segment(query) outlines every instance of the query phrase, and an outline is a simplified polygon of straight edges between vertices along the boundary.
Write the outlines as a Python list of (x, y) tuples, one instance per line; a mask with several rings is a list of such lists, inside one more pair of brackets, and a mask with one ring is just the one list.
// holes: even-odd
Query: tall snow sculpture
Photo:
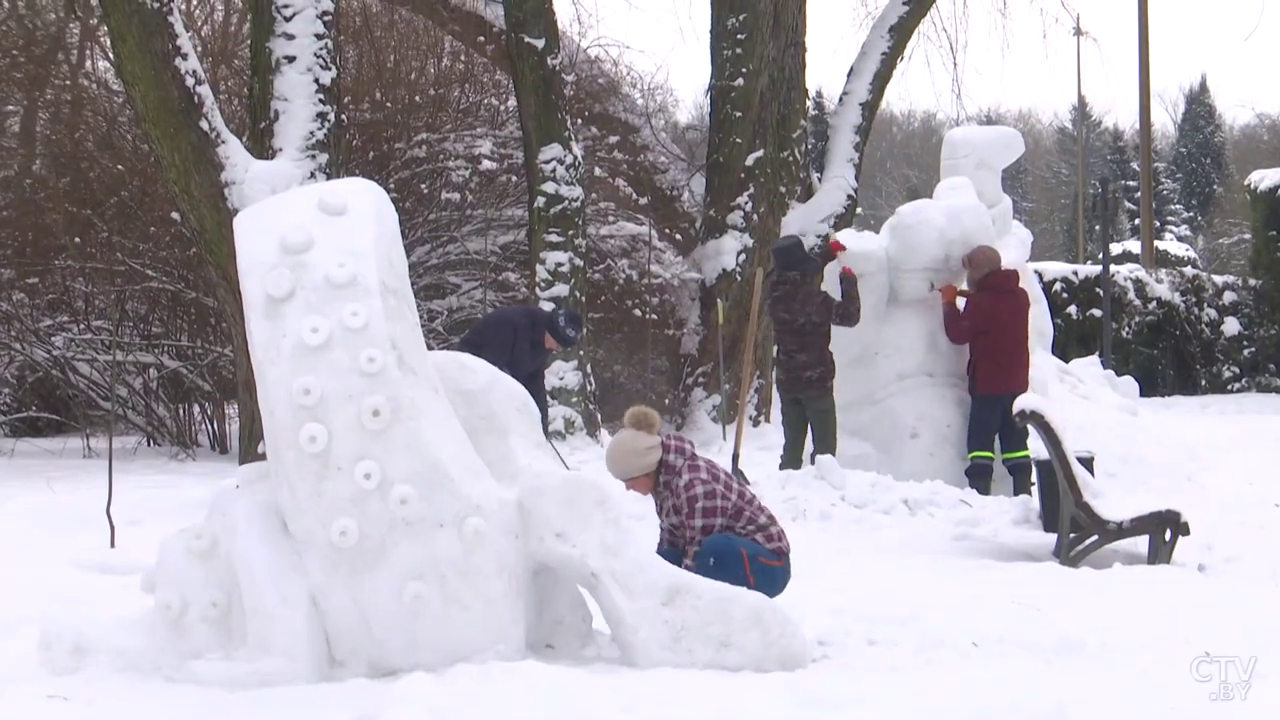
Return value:
[(1053, 328), (1048, 302), (1039, 279), (1029, 265), (1033, 237), (1029, 230), (1014, 218), (1012, 199), (1003, 191), (1002, 173), (1025, 153), (1025, 142), (1020, 132), (1012, 127), (994, 125), (990, 126), (965, 126), (954, 128), (945, 135), (942, 144), (940, 178), (965, 177), (972, 182), (982, 203), (989, 209), (996, 238), (995, 247), (1000, 251), (1005, 267), (1019, 270), (1022, 286), (1031, 299), (1031, 312), (1029, 320), (1031, 351), (1052, 352)]
[[(1031, 390), (1049, 399), (1065, 395), (1122, 403), (1135, 394), (1128, 383), (1111, 373), (1082, 374), (1083, 365), (1063, 363), (1052, 355), (1053, 327), (1046, 296), (1029, 262), (1033, 237), (1027, 228), (1013, 217), (1012, 201), (1002, 188), (1002, 174), (1026, 149), (1021, 133), (1007, 126), (966, 126), (953, 129), (944, 136), (940, 158), (940, 178), (932, 197), (907, 203), (898, 209), (877, 234), (845, 229), (838, 237), (849, 249), (841, 261), (828, 268), (824, 286), (835, 296), (839, 291), (835, 278), (842, 263), (858, 273), (863, 310), (861, 324), (853, 329), (833, 328), (832, 345), (838, 368), (835, 386), (842, 438), (837, 460), (846, 467), (875, 470), (902, 480), (940, 480), (959, 487), (968, 487), (962, 471), (966, 463), (965, 433), (969, 403), (966, 374), (968, 349), (951, 345), (944, 333), (936, 287), (963, 283), (962, 255), (977, 245), (988, 244), (1000, 251), (1005, 268), (1017, 269), (1031, 302), (1029, 345), (1032, 359)], [(996, 492), (1009, 483), (1007, 473), (998, 467)]]
[(456, 353), (426, 351), (394, 208), (383, 189), (363, 179), (343, 179), (294, 189), (250, 207), (235, 218), (236, 244), (249, 342), (262, 406), (268, 460), (242, 469), (239, 483), (217, 495), (204, 522), (165, 539), (143, 587), (155, 596), (152, 633), (173, 663), (167, 674), (195, 681), (292, 682), (437, 669), (459, 662), (520, 658), (530, 651), (583, 652), (594, 639), (592, 618), (579, 586), (597, 598), (624, 661), (635, 665), (757, 670), (791, 670), (808, 664), (808, 640), (780, 605), (757, 593), (713, 582), (672, 567), (647, 548), (629, 547), (615, 530), (623, 489), (613, 480), (565, 471), (548, 452), (534, 405), (517, 382), (481, 360)]
[(862, 317), (855, 329), (833, 328), (832, 345), (838, 368), (834, 386), (842, 438), (837, 458), (843, 466), (881, 472), (903, 480), (939, 479), (958, 485), (963, 482), (964, 442), (968, 405), (966, 377), (967, 348), (952, 345), (945, 336), (937, 289), (944, 284), (963, 282), (962, 257), (975, 246), (996, 242), (988, 211), (968, 178), (956, 177), (940, 181), (931, 197), (901, 205), (878, 234), (847, 230), (838, 235), (848, 249), (840, 262), (828, 267), (825, 285), (837, 287), (835, 277), (841, 264), (851, 267), (859, 277)]

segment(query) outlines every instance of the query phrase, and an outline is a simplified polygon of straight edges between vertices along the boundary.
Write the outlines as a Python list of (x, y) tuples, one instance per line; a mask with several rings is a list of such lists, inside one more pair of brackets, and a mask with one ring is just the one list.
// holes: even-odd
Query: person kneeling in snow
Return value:
[(606, 451), (606, 465), (611, 475), (624, 482), (628, 490), (653, 497), (661, 528), (657, 553), (669, 562), (707, 578), (754, 590), (772, 598), (782, 593), (791, 577), (789, 540), (774, 516), (749, 489), (718, 464), (697, 454), (693, 442), (676, 433), (660, 434), (661, 418), (655, 409), (635, 405), (624, 414), (624, 429), (614, 436)]
[(1013, 402), (1029, 388), (1029, 296), (1019, 284), (1019, 273), (1013, 269), (1002, 269), (1000, 254), (995, 248), (983, 245), (973, 249), (963, 260), (969, 289), (963, 312), (956, 307), (956, 298), (960, 293), (954, 285), (941, 287), (946, 335), (953, 344), (971, 346), (968, 371), (971, 400), (967, 434), (968, 464), (965, 473), (971, 488), (983, 495), (990, 494), (995, 459), (994, 440), (999, 435), (1002, 462), (1012, 476), (1014, 495), (1030, 495), (1032, 466), (1028, 446), (1028, 431), (1016, 422), (1013, 415)]
[(830, 350), (831, 326), (854, 327), (859, 322), (861, 309), (857, 278), (849, 268), (843, 268), (839, 278), (842, 299), (838, 301), (821, 288), (823, 268), (846, 248), (834, 238), (823, 247), (819, 257), (807, 252), (799, 236), (782, 237), (773, 247), (774, 269), (768, 292), (768, 309), (773, 325), (777, 351), (775, 362), (776, 386), (780, 402), (784, 440), (779, 470), (801, 469), (806, 439), (812, 429), (813, 447), (810, 463), (819, 455), (835, 455), (837, 446), (837, 420), (833, 390), (836, 363)]

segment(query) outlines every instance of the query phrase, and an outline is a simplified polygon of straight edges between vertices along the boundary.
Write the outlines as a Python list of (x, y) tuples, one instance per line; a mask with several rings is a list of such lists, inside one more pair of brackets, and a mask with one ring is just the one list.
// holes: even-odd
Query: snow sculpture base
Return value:
[[(626, 664), (757, 670), (796, 669), (808, 663), (808, 641), (779, 605), (753, 592), (709, 581), (672, 567), (647, 548), (625, 548), (616, 529), (625, 490), (613, 480), (564, 471), (544, 439), (534, 403), (518, 382), (471, 355), (425, 350), (394, 209), (382, 188), (362, 179), (346, 179), (299, 188), (256, 204), (236, 217), (235, 230), (246, 320), (270, 460), (241, 468), (238, 484), (217, 494), (203, 523), (165, 538), (142, 588), (155, 597), (146, 641), (162, 650), (167, 677), (227, 684), (293, 682), (438, 669), (458, 662), (515, 659), (533, 652), (588, 653), (596, 637), (581, 585), (597, 598)], [(50, 663), (80, 643), (50, 635)]]
[[(1054, 389), (1064, 383), (1090, 388), (1088, 393), (1072, 389), (1066, 394), (1124, 400), (1115, 388), (1127, 388), (1126, 382), (1065, 364), (1052, 355), (1053, 326), (1045, 293), (1029, 262), (1033, 237), (1013, 216), (1012, 200), (1003, 192), (1001, 175), (1026, 149), (1021, 133), (1007, 126), (962, 126), (944, 135), (940, 159), (940, 178), (932, 197), (901, 205), (878, 234), (852, 230), (837, 234), (849, 251), (828, 269), (823, 287), (839, 298), (837, 275), (842, 264), (858, 273), (862, 304), (862, 322), (853, 329), (833, 328), (832, 348), (837, 364), (835, 391), (842, 435), (841, 447), (861, 448), (860, 440), (873, 447), (874, 462), (838, 454), (842, 465), (881, 472), (902, 480), (938, 480), (967, 488), (965, 441), (969, 400), (967, 385), (968, 348), (954, 346), (945, 337), (936, 287), (964, 282), (960, 258), (976, 245), (988, 244), (1000, 251), (1004, 267), (1017, 270), (1030, 299), (1029, 335), (1031, 389), (1045, 398), (1064, 395)], [(994, 489), (1010, 493), (1008, 474), (997, 466)]]

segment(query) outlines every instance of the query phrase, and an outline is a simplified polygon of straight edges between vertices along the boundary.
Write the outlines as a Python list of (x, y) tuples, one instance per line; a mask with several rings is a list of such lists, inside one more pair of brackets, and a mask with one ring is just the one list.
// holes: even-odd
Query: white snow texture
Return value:
[[(959, 487), (968, 487), (963, 472), (966, 461), (965, 435), (969, 402), (966, 374), (968, 347), (952, 345), (944, 334), (938, 286), (963, 283), (962, 256), (982, 243), (1000, 250), (1004, 267), (1018, 270), (1031, 302), (1029, 342), (1032, 359), (1032, 390), (1049, 397), (1061, 385), (1060, 375), (1079, 375), (1052, 355), (1053, 326), (1043, 289), (1028, 264), (1033, 237), (1013, 216), (1012, 200), (1003, 192), (1001, 173), (1024, 153), (1024, 140), (1017, 130), (1004, 126), (962, 126), (947, 132), (941, 148), (940, 180), (931, 196), (902, 205), (877, 233), (844, 229), (837, 237), (849, 250), (827, 269), (824, 287), (838, 298), (837, 272), (846, 265), (858, 273), (862, 315), (856, 328), (833, 328), (832, 349), (837, 365), (835, 389), (841, 432), (838, 460), (843, 467), (880, 472), (901, 480), (940, 480)], [(1077, 378), (1071, 387), (1083, 385), (1113, 401), (1123, 401), (1110, 384)], [(1007, 473), (997, 469), (997, 491), (1009, 485)]]
[(438, 669), (460, 662), (519, 659), (531, 651), (584, 652), (596, 637), (581, 586), (598, 601), (624, 661), (634, 665), (784, 671), (807, 665), (810, 645), (797, 624), (775, 603), (757, 593), (708, 580), (669, 565), (648, 548), (627, 547), (611, 530), (624, 490), (607, 478), (565, 471), (544, 441), (536, 408), (520, 384), (480, 359), (454, 352), (428, 352), (422, 337), (394, 207), (385, 192), (371, 181), (351, 178), (304, 186), (261, 201), (236, 216), (235, 235), (246, 322), (270, 460), (243, 469), (239, 484), (217, 495), (203, 524), (166, 538), (145, 586), (154, 593), (157, 640), (178, 663), (169, 673), (194, 679), (240, 675), (244, 682), (293, 682)]

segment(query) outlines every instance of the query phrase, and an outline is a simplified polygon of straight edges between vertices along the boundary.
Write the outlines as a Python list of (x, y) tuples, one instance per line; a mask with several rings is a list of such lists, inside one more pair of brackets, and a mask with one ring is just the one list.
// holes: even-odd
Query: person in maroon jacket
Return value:
[(964, 311), (956, 307), (956, 299), (961, 293), (953, 284), (941, 288), (946, 336), (953, 344), (969, 346), (968, 376), (971, 401), (967, 433), (968, 465), (965, 472), (970, 487), (982, 495), (990, 495), (995, 459), (995, 439), (999, 438), (1002, 462), (1012, 477), (1014, 495), (1030, 495), (1032, 469), (1027, 430), (1016, 423), (1013, 416), (1013, 402), (1029, 388), (1029, 297), (1019, 284), (1019, 274), (1015, 269), (1002, 269), (999, 251), (986, 245), (975, 248), (962, 261), (967, 274)]

